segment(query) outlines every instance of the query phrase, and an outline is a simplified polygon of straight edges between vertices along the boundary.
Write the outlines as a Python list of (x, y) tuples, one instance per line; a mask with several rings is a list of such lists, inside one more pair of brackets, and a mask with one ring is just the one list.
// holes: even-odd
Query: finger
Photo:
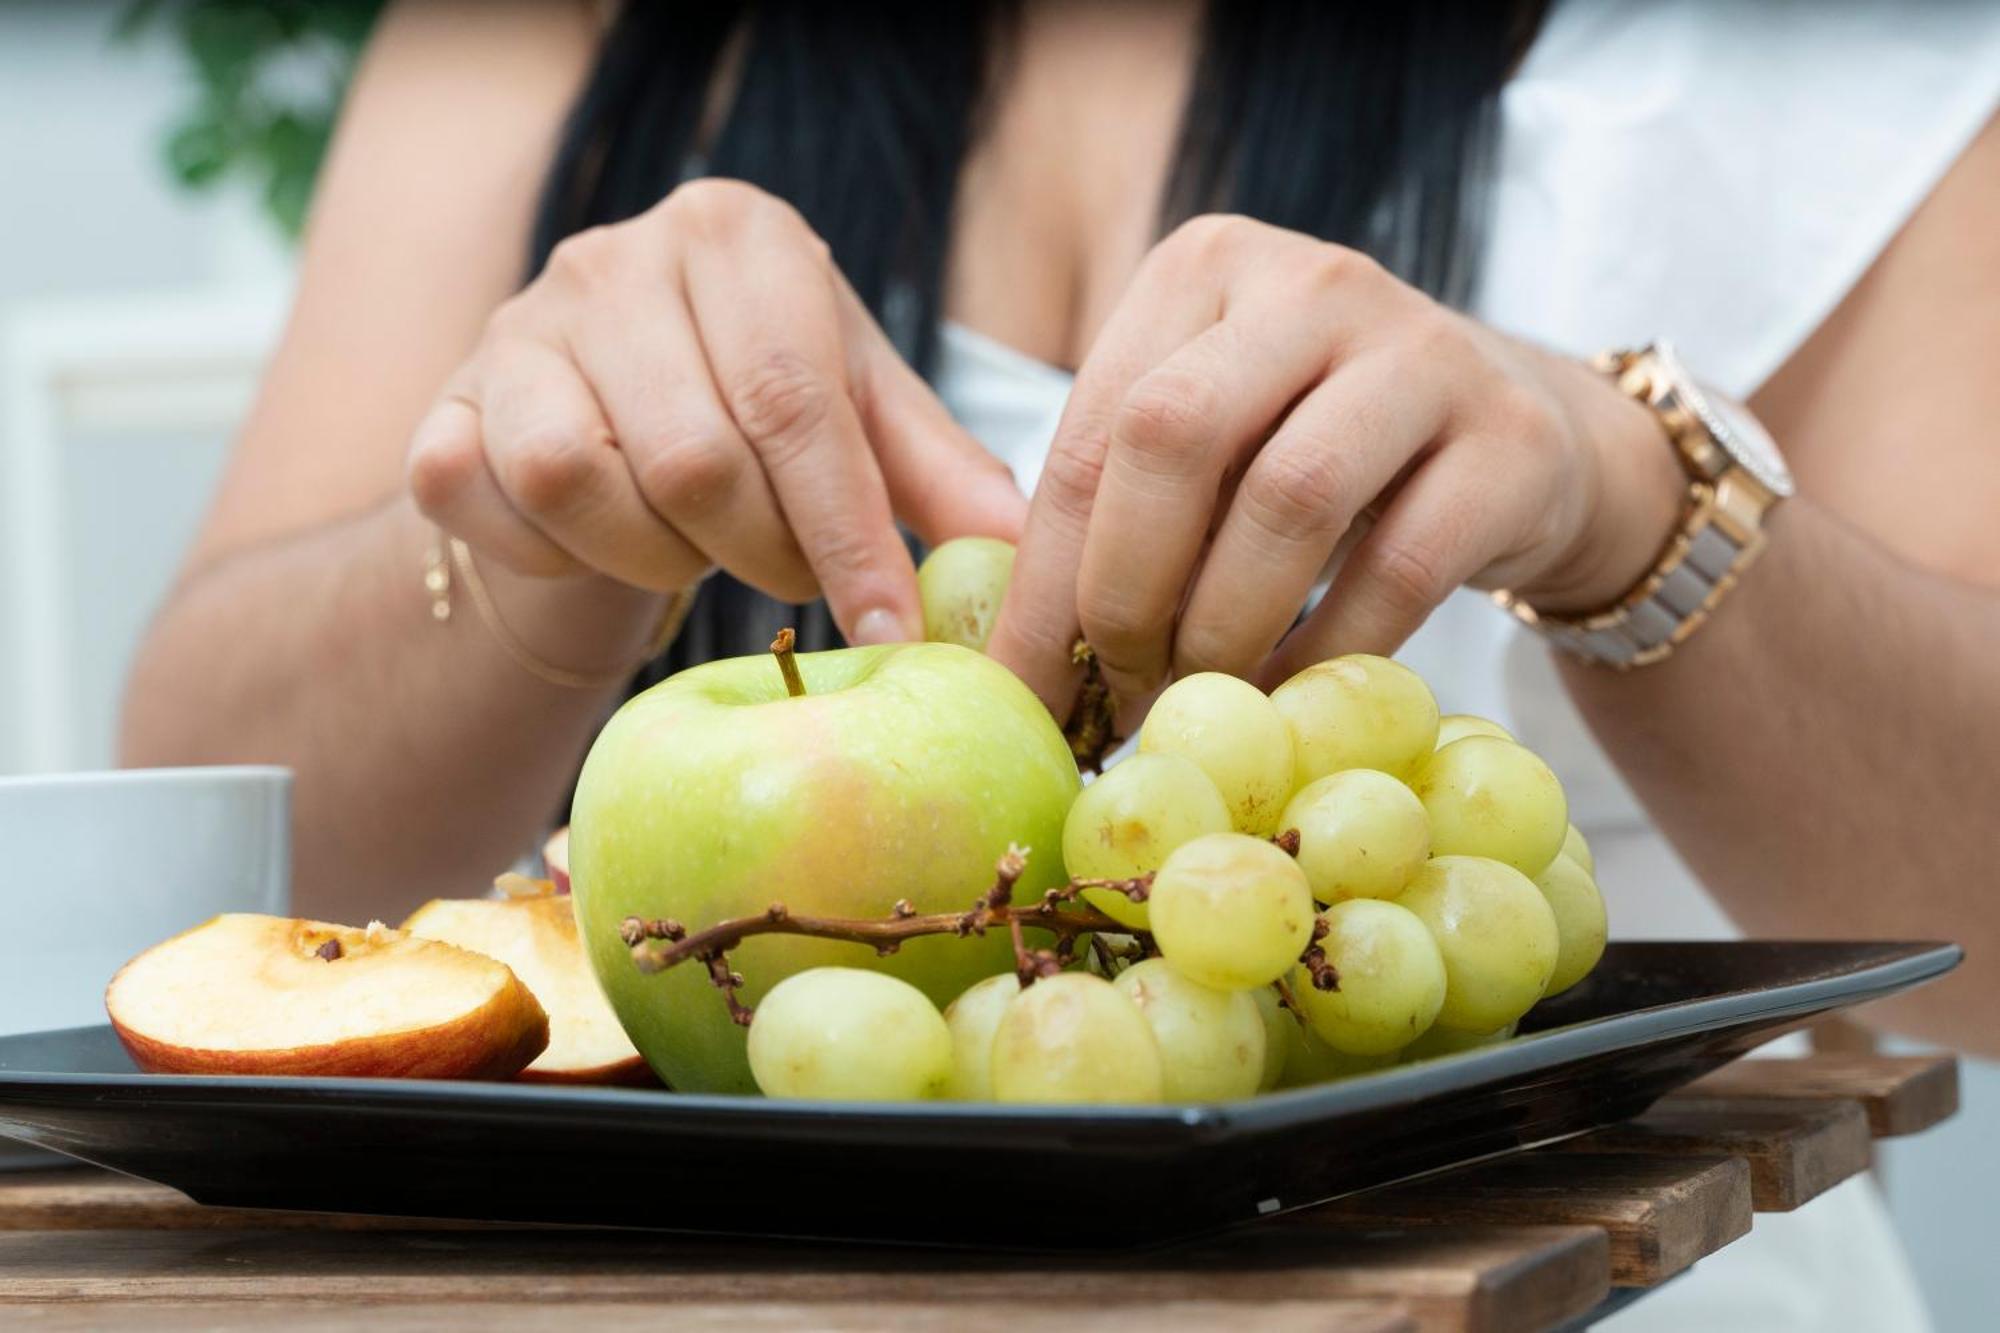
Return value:
[(1427, 368), (1384, 355), (1364, 355), (1338, 368), (1299, 402), (1248, 465), (1206, 554), (1179, 620), (1172, 657), (1175, 675), (1215, 670), (1246, 677), (1268, 657), (1290, 626), (1361, 510), (1394, 481), (1398, 473), (1443, 427), (1448, 398)]
[(1096, 652), (1107, 681), (1121, 699), (1142, 696), (1160, 687), (1169, 674), (1175, 622), (1217, 513), (1226, 470), (1261, 444), (1288, 406), (1327, 372), (1323, 313), (1299, 302), (1245, 305), (1206, 329), (1136, 381), (1117, 409), (1079, 571), (1077, 601), (1083, 634)]
[(1081, 680), (1071, 652), (1083, 628), (1078, 606), (1079, 572), (1119, 404), (1143, 374), (1216, 320), (1220, 301), (1213, 282), (1148, 281), (1150, 260), (1093, 345), (1068, 399), (1030, 505), (1007, 593), (988, 643), (988, 653), (1014, 670), (1060, 718), (1066, 716)]
[(483, 443), (479, 410), (473, 401), (449, 390), (422, 420), (413, 435), (407, 466), (408, 483), (419, 510), (445, 531), (514, 571), (545, 578), (578, 573), (583, 568), (571, 555), (551, 541), (513, 508), (490, 470)]
[(1018, 543), (1026, 521), (1029, 503), (1005, 465), (952, 419), (929, 385), (905, 362), (851, 291), (841, 291), (848, 345), (859, 350), (850, 359), (854, 395), (895, 513), (931, 547), (960, 536), (991, 536)]
[(649, 510), (734, 577), (781, 601), (804, 602), (818, 595), (818, 586), (755, 454), (722, 401), (687, 309), (684, 289), (675, 275), (665, 290), (653, 283), (597, 293), (604, 314), (571, 336), (572, 350), (603, 405), (636, 488)]
[(887, 491), (849, 393), (836, 294), (825, 260), (799, 241), (804, 231), (795, 220), (760, 211), (688, 259), (684, 273), (696, 325), (730, 414), (756, 453), (841, 631), (853, 642), (885, 642), (922, 637), (914, 565), (894, 523)]
[(709, 563), (699, 551), (660, 520), (646, 504), (620, 454), (595, 395), (574, 363), (556, 348), (538, 341), (517, 338), (491, 348), (483, 359), (480, 374), (480, 407), (487, 452), (495, 478), (511, 504), (545, 536), (587, 565), (631, 585), (654, 591), (675, 591), (698, 579)]
[(1553, 486), (1536, 453), (1497, 441), (1467, 439), (1448, 444), (1414, 471), (1363, 540), (1352, 550), (1320, 605), (1280, 646), (1272, 676), (1281, 679), (1315, 662), (1349, 652), (1393, 654), (1449, 594), (1529, 542)]

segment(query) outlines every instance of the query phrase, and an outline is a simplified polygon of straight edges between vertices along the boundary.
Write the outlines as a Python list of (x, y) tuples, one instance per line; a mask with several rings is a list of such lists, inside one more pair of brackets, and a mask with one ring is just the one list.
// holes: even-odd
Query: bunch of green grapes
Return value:
[[(1355, 654), (1312, 666), (1267, 695), (1232, 677), (1200, 673), (1166, 689), (1139, 732), (1137, 754), (1112, 767), (1077, 798), (1064, 833), (1070, 873), (1106, 879), (1154, 874), (1144, 905), (1113, 895), (1093, 900), (1124, 923), (1149, 930), (1165, 967), (1212, 991), (1269, 994), (1261, 1010), (1284, 1020), (1267, 1026), (1265, 1087), (1313, 1082), (1504, 1040), (1534, 1003), (1580, 982), (1603, 953), (1607, 925), (1588, 847), (1569, 820), (1564, 792), (1548, 766), (1496, 723), (1469, 715), (1444, 715), (1419, 675), (1386, 658)], [(1298, 836), (1291, 858), (1268, 839), (1277, 832)]]
[[(1133, 755), (1108, 769), (1078, 795), (1064, 827), (1062, 855), (1086, 902), (1133, 931), (1153, 955), (1106, 976), (1080, 963), (1024, 986), (1010, 972), (972, 985), (941, 1014), (914, 988), (881, 974), (833, 968), (802, 972), (773, 987), (751, 1023), (749, 1056), (759, 1086), (772, 1095), (1061, 1103), (1212, 1101), (1334, 1079), (1506, 1040), (1533, 1004), (1582, 981), (1603, 953), (1607, 925), (1590, 850), (1569, 820), (1563, 789), (1546, 764), (1495, 723), (1468, 715), (1444, 715), (1418, 674), (1381, 656), (1350, 655), (1310, 666), (1268, 695), (1235, 677), (1207, 672), (1176, 680), (1152, 706)], [(926, 610), (963, 642), (981, 644), (1006, 585), (1004, 543), (952, 544), (927, 562)], [(1295, 853), (1273, 839), (1296, 833)], [(1149, 880), (1141, 902), (1126, 891)]]

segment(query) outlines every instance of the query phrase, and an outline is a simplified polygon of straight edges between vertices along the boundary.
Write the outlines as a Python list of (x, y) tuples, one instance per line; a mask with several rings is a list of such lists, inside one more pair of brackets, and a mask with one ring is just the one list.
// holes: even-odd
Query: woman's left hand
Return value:
[[(1017, 670), (1061, 717), (1076, 687), (1070, 650), (1080, 632), (1121, 700), (1144, 700), (1173, 677), (1212, 669), (1273, 683), (1293, 670), (1339, 652), (1393, 652), (1460, 584), (1516, 590), (1546, 610), (1590, 610), (1614, 600), (1646, 573), (1671, 527), (1686, 485), (1655, 420), (1586, 366), (1514, 341), (1444, 307), (1355, 251), (1239, 217), (1203, 217), (1183, 225), (1151, 251), (1084, 362), (1045, 465), (989, 652)], [(1330, 561), (1339, 565), (1328, 595), (1295, 631), (1294, 620)]]

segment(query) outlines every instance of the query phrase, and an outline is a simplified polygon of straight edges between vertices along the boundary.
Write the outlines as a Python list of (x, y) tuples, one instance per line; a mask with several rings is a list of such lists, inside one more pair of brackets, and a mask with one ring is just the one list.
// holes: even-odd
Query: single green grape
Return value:
[[(1560, 950), (1555, 916), (1537, 885), (1513, 867), (1488, 858), (1447, 855), (1430, 860), (1396, 902), (1421, 918), (1438, 945), (1446, 973), (1446, 995), (1436, 1020), (1439, 1025), (1467, 1032), (1492, 1033), (1516, 1021), (1545, 994)], [(1481, 737), (1454, 743), (1466, 746)]]
[(1268, 841), (1238, 833), (1216, 833), (1194, 839), (1175, 850), (1154, 877), (1148, 905), (1153, 937), (1162, 955), (1179, 972), (1213, 989), (1242, 990), (1270, 984), (1287, 973), (1310, 941), (1315, 907), (1306, 875), (1293, 858)]
[(1515, 1025), (1510, 1024), (1492, 1033), (1468, 1033), (1436, 1025), (1401, 1052), (1400, 1059), (1405, 1063), (1444, 1056), (1498, 1044), (1512, 1038), (1516, 1030)]
[[(1229, 831), (1233, 821), (1221, 795), (1200, 765), (1182, 755), (1139, 753), (1112, 766), (1083, 789), (1070, 807), (1063, 833), (1063, 855), (1067, 873), (1076, 878), (1125, 879), (1156, 871), (1175, 848), (1202, 834)], [(1119, 922), (1141, 930), (1149, 924), (1146, 906), (1110, 889), (1085, 889), (1083, 899)]]
[(1508, 740), (1516, 739), (1503, 727), (1487, 718), (1469, 714), (1448, 714), (1440, 717), (1438, 733), (1434, 748), (1440, 748), (1467, 735), (1486, 735)]
[(946, 1095), (956, 1100), (987, 1101), (994, 1099), (991, 1063), (994, 1034), (1007, 1007), (1022, 989), (1018, 979), (1012, 972), (989, 977), (967, 988), (946, 1008), (943, 1015), (953, 1043), (952, 1073)]
[(1589, 871), (1565, 854), (1557, 857), (1535, 882), (1549, 904), (1557, 924), (1559, 944), (1558, 955), (1547, 993), (1557, 994), (1576, 984), (1594, 968), (1606, 947), (1608, 924), (1604, 901)]
[(995, 1031), (991, 1057), (993, 1092), (998, 1101), (1020, 1103), (1144, 1103), (1161, 1101), (1164, 1087), (1161, 1055), (1150, 1025), (1131, 1000), (1110, 982), (1085, 972), (1065, 972), (1039, 979), (1021, 991), (1005, 1009)]
[(1432, 854), (1477, 856), (1502, 861), (1530, 877), (1540, 874), (1560, 852), (1568, 826), (1566, 798), (1556, 776), (1538, 756), (1520, 744), (1487, 736), (1469, 736), (1433, 752), (1410, 780), (1430, 819)]
[(1135, 1004), (1151, 1028), (1159, 1050), (1165, 1100), (1181, 1102), (1204, 1102), (1246, 1097), (1257, 1092), (1264, 1072), (1266, 1039), (1263, 1019), (1250, 992), (1215, 990), (1188, 979), (1158, 957), (1140, 962), (1122, 972), (1113, 984)]
[(1288, 1051), (1287, 1060), (1277, 1086), (1286, 1089), (1303, 1087), (1349, 1078), (1387, 1068), (1397, 1063), (1397, 1054), (1358, 1056), (1335, 1050), (1309, 1028), (1300, 1027), (1288, 1014), (1287, 1021), (1293, 1023), (1295, 1039)]
[(1185, 756), (1204, 770), (1224, 799), (1236, 831), (1261, 837), (1276, 833), (1278, 817), (1293, 787), (1292, 735), (1270, 699), (1250, 683), (1222, 673), (1202, 672), (1176, 680), (1156, 700), (1140, 729), (1138, 746), (1140, 753)]
[(953, 1075), (953, 1039), (944, 1019), (921, 990), (885, 973), (843, 967), (820, 967), (798, 972), (775, 984), (758, 1005), (748, 1035), (748, 1061), (758, 1087), (768, 1096), (828, 1100), (918, 1100), (943, 1096)]
[(1307, 667), (1277, 688), (1270, 698), (1289, 726), (1294, 743), (1296, 788), (1335, 771), (1369, 767), (1403, 779), (1435, 748), (1440, 717), (1434, 696), (1419, 674), (1385, 657), (1354, 653)]
[(954, 643), (983, 652), (1010, 581), (1015, 552), (1012, 544), (998, 538), (962, 537), (946, 541), (931, 551), (918, 569), (917, 579), (926, 640)]
[(1264, 1065), (1258, 1084), (1258, 1091), (1267, 1091), (1278, 1086), (1299, 1030), (1298, 1020), (1285, 1008), (1274, 985), (1254, 988), (1248, 992), (1258, 1008), (1265, 1034)]
[(1348, 769), (1314, 780), (1298, 791), (1287, 804), (1278, 823), (1281, 830), (1297, 830), (1301, 838), (1297, 858), (1319, 902), (1334, 903), (1354, 898), (1394, 898), (1430, 855), (1430, 822), (1422, 804), (1404, 782), (1374, 769)]
[(1583, 869), (1594, 877), (1595, 872), (1594, 855), (1584, 836), (1574, 823), (1568, 823), (1561, 854), (1569, 856), (1573, 860)]
[(1318, 990), (1307, 968), (1295, 968), (1289, 986), (1313, 1031), (1331, 1047), (1352, 1055), (1385, 1055), (1403, 1048), (1430, 1028), (1444, 1003), (1447, 984), (1444, 960), (1424, 921), (1397, 903), (1358, 898), (1334, 905), (1324, 915), (1330, 930), (1319, 942), (1337, 980), (1336, 990)]

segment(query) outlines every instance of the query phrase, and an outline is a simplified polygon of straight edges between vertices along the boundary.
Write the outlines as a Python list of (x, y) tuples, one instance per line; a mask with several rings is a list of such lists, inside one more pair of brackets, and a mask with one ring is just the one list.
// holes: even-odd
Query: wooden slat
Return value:
[(1400, 1302), (1424, 1329), (1458, 1329), (1494, 1333), (1544, 1329), (1593, 1309), (1610, 1292), (1610, 1242), (1602, 1228), (1522, 1225), (1378, 1228), (1366, 1223), (1345, 1229), (1317, 1219), (1301, 1229), (1288, 1226), (1290, 1219), (1310, 1216), (1308, 1210), (1165, 1256), (1159, 1261), (1170, 1267), (1188, 1263), (1215, 1269), (1287, 1267), (1306, 1260), (1323, 1266), (1321, 1278), (1342, 1296)]
[(1636, 1153), (1686, 1157), (1741, 1157), (1749, 1164), (1753, 1207), (1760, 1212), (1788, 1212), (1870, 1166), (1871, 1142), (1867, 1116), (1859, 1102), (1680, 1096), (1667, 1097), (1639, 1119), (1575, 1139), (1546, 1151)]
[[(1255, 1228), (1177, 1252), (1180, 1262), (1207, 1267), (1310, 1267), (1317, 1270), (1315, 1294), (1413, 1302), (1425, 1327), (1495, 1330), (1534, 1328), (1591, 1308), (1609, 1289), (1608, 1243), (1597, 1228), (1482, 1228), (1346, 1234), (1321, 1226), (1305, 1241), (1272, 1241), (1272, 1227)], [(435, 1224), (403, 1219), (207, 1208), (166, 1187), (105, 1172), (73, 1170), (0, 1178), (0, 1232), (76, 1230), (431, 1230)], [(856, 1268), (895, 1262), (859, 1249), (845, 1253)]]
[(0, 1328), (50, 1333), (259, 1333), (277, 1327), (304, 1333), (332, 1333), (364, 1326), (372, 1333), (457, 1333), (476, 1326), (483, 1333), (624, 1333), (671, 1328), (678, 1333), (761, 1333), (765, 1330), (813, 1329), (837, 1333), (1029, 1333), (1039, 1330), (1074, 1330), (1078, 1333), (1205, 1333), (1218, 1329), (1251, 1329), (1271, 1333), (1411, 1333), (1417, 1327), (1408, 1316), (1392, 1311), (1365, 1311), (1322, 1301), (1221, 1302), (1195, 1301), (1080, 1307), (1057, 1290), (1034, 1302), (852, 1302), (803, 1304), (775, 1302), (620, 1304), (593, 1302), (523, 1305), (371, 1304), (367, 1306), (284, 1303), (283, 1307), (245, 1303), (165, 1304), (160, 1303), (0, 1304)]
[(1346, 1225), (1372, 1220), (1395, 1225), (1508, 1223), (1599, 1226), (1609, 1235), (1612, 1282), (1624, 1286), (1653, 1286), (1748, 1232), (1753, 1214), (1749, 1167), (1741, 1158), (1660, 1157), (1635, 1154), (1536, 1152), (1508, 1158), (1333, 1202), (1303, 1215)]
[(1797, 1098), (1821, 1100), (1847, 1098), (1863, 1103), (1873, 1133), (1877, 1138), (1913, 1134), (1929, 1128), (1955, 1113), (1959, 1105), (1958, 1065), (1952, 1056), (1895, 1057), (1827, 1054), (1798, 1059), (1758, 1059), (1737, 1061), (1690, 1085), (1688, 1094), (1714, 1097)]
[(1266, 1227), (1198, 1245), (1135, 1257), (991, 1255), (931, 1250), (853, 1250), (821, 1246), (751, 1246), (630, 1232), (318, 1232), (163, 1230), (0, 1233), (4, 1296), (17, 1301), (175, 1303), (245, 1300), (492, 1303), (552, 1301), (796, 1304), (833, 1301), (1036, 1304), (1058, 1293), (1063, 1310), (1212, 1300), (1252, 1307), (1303, 1300), (1356, 1317), (1408, 1312), (1422, 1330), (1510, 1330), (1542, 1327), (1590, 1309), (1608, 1289), (1610, 1263), (1603, 1233), (1593, 1229), (1463, 1229), (1428, 1232)]

